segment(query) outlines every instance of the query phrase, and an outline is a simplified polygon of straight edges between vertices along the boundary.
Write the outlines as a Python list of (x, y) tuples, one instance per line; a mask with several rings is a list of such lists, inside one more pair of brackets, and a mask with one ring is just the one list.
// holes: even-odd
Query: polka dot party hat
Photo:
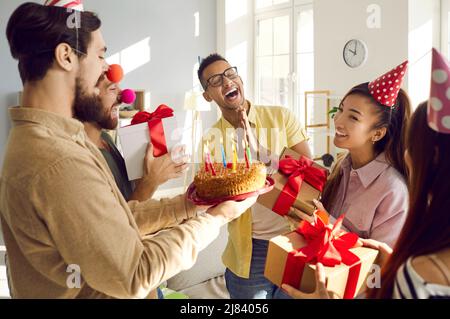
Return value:
[(428, 104), (428, 124), (430, 128), (440, 133), (450, 134), (450, 68), (446, 60), (437, 50), (433, 48), (432, 53), (432, 72), (431, 81), (430, 98)]
[(46, 0), (44, 5), (47, 6), (55, 6), (59, 7), (68, 8), (79, 11), (84, 11), (82, 0)]
[(401, 64), (395, 68), (373, 81), (369, 83), (369, 89), (371, 94), (374, 98), (377, 101), (381, 104), (390, 107), (394, 106), (403, 81), (403, 79), (406, 73), (408, 65), (408, 61), (406, 61)]

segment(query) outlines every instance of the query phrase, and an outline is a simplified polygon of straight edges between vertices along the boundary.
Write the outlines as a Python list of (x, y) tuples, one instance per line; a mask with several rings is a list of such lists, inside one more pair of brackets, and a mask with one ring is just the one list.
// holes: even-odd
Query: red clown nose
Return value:
[(134, 91), (130, 89), (126, 89), (121, 92), (120, 101), (121, 103), (128, 104), (132, 104), (136, 99), (136, 95)]
[(113, 64), (111, 65), (110, 65), (109, 69), (106, 74), (107, 78), (112, 82), (115, 83), (119, 83), (123, 78), (124, 74), (123, 70), (121, 66), (117, 64)]

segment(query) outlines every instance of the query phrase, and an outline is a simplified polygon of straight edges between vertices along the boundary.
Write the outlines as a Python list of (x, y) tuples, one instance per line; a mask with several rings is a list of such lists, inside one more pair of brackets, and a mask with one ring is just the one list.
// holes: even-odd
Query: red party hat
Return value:
[(432, 53), (432, 71), (430, 97), (428, 104), (428, 124), (430, 128), (440, 133), (450, 134), (450, 68), (447, 61), (438, 51), (433, 48)]
[(371, 94), (377, 102), (383, 105), (390, 107), (394, 106), (403, 81), (403, 79), (406, 73), (408, 65), (408, 61), (406, 61), (401, 64), (395, 68), (373, 81), (369, 83), (369, 89)]
[(55, 6), (59, 7), (68, 8), (79, 11), (84, 11), (82, 0), (46, 0), (45, 4), (43, 5), (48, 6)]

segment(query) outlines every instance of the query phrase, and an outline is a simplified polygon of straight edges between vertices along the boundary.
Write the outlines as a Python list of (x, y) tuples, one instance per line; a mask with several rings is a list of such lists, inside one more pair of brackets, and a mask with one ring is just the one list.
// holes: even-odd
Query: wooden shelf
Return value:
[[(322, 128), (330, 130), (330, 119), (329, 115), (330, 107), (330, 91), (326, 90), (320, 90), (316, 91), (305, 91), (305, 130), (312, 129), (318, 129)], [(308, 102), (309, 98), (318, 95), (323, 96), (326, 100), (326, 123), (314, 123), (308, 124)], [(330, 138), (327, 133), (326, 141), (326, 145), (327, 153), (330, 153)], [(320, 160), (323, 154), (313, 154), (315, 160)]]

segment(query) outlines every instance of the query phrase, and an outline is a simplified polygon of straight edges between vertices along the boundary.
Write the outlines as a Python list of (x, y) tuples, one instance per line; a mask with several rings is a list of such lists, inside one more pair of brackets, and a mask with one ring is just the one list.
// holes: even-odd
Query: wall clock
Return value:
[(364, 64), (368, 57), (368, 52), (367, 45), (363, 41), (356, 39), (352, 39), (345, 44), (343, 51), (343, 57), (344, 61), (348, 66), (352, 68), (356, 68)]

